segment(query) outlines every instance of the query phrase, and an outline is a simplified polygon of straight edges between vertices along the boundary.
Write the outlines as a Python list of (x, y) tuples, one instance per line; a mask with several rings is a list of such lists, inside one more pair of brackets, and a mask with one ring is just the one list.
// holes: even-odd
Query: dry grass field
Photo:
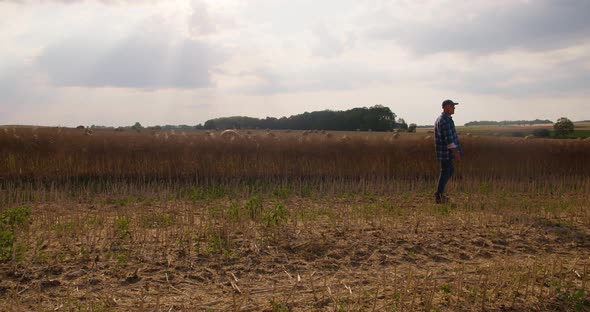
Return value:
[(0, 311), (548, 311), (590, 311), (590, 141), (496, 137), (460, 136), (465, 154), (449, 187), (452, 204), (435, 205), (432, 197), (438, 170), (430, 133), (307, 132), (297, 131), (240, 131), (238, 136), (218, 131), (171, 132), (167, 131), (118, 132), (103, 130), (90, 133), (77, 129), (2, 127), (0, 131)]

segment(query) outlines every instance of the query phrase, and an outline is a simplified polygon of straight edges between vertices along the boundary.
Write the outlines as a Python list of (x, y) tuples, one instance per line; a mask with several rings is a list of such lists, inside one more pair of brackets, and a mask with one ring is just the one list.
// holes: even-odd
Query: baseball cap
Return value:
[(460, 104), (449, 99), (445, 100), (442, 103), (442, 107), (446, 106), (447, 105), (456, 105)]

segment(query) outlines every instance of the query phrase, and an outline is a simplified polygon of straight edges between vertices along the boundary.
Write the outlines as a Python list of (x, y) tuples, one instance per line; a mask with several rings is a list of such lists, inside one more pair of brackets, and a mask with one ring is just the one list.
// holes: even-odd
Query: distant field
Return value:
[(265, 131), (242, 131), (225, 137), (221, 131), (126, 131), (23, 127), (0, 127), (0, 311), (499, 311), (586, 311), (590, 305), (590, 141), (461, 135), (464, 155), (448, 188), (452, 204), (435, 205), (433, 193), (439, 169), (435, 160), (432, 134), (426, 129), (417, 133)]
[[(535, 129), (549, 129), (552, 137), (555, 137), (555, 133), (553, 129), (553, 124), (546, 124), (544, 125), (535, 125), (527, 126), (529, 125), (489, 126), (463, 126), (457, 127), (457, 130), (465, 134), (470, 133), (474, 135), (489, 136), (506, 136), (523, 137), (528, 135), (532, 135)], [(574, 132), (566, 136), (565, 138), (586, 138), (590, 137), (590, 123), (586, 122), (576, 123), (575, 124)]]

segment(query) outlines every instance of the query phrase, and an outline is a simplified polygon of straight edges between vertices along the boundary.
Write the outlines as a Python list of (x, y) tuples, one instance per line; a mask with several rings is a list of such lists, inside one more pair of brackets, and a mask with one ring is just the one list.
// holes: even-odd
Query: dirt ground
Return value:
[[(427, 195), (398, 197), (364, 196), (270, 199), (264, 201), (264, 207), (273, 207), (278, 201), (286, 206), (289, 219), (275, 226), (241, 218), (231, 219), (226, 209), (233, 203), (228, 198), (198, 202), (179, 201), (115, 203), (69, 202), (32, 205), (32, 221), (28, 229), (17, 234), (29, 247), (23, 260), (0, 264), (0, 303), (3, 311), (376, 311), (586, 311), (590, 309), (588, 278), (590, 259), (590, 230), (587, 206), (580, 200), (568, 201), (567, 207), (550, 204), (565, 203), (564, 198), (550, 202), (544, 197), (498, 201), (494, 197), (457, 195), (452, 205), (434, 205)], [(131, 220), (123, 236), (112, 227), (123, 215)]]

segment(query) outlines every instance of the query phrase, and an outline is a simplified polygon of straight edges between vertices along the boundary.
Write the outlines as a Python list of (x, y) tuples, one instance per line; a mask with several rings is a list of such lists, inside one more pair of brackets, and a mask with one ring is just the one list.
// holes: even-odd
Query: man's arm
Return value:
[(449, 122), (445, 123), (445, 141), (448, 142), (447, 147), (450, 151), (451, 150), (457, 160), (460, 161), (462, 160), (460, 153), (458, 151), (456, 143), (453, 140), (454, 137), (456, 137), (456, 131), (454, 127), (451, 123), (452, 122)]
[(461, 161), (462, 160), (461, 156), (456, 147), (452, 148), (449, 148), (453, 153), (455, 157), (456, 160), (457, 158), (457, 161)]

